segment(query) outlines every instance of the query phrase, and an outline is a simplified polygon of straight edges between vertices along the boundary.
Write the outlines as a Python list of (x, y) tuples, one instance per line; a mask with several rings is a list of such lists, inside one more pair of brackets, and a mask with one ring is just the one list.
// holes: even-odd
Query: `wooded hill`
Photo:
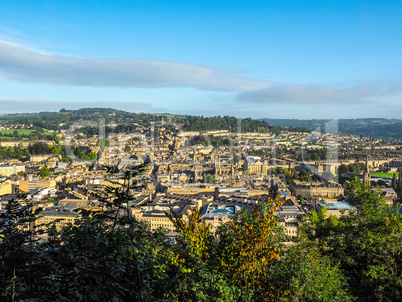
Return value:
[[(338, 129), (340, 133), (350, 134), (359, 136), (362, 135), (366, 137), (402, 140), (402, 120), (396, 119), (372, 118), (361, 118), (357, 119), (338, 119)], [(325, 123), (331, 120), (321, 119), (312, 119), (308, 120), (296, 119), (276, 119), (264, 118), (263, 120), (268, 122), (269, 124), (274, 125), (292, 127), (303, 127), (312, 130), (319, 128), (323, 132), (325, 129)]]
[[(39, 128), (51, 130), (68, 129), (76, 122), (83, 120), (89, 120), (97, 122), (100, 119), (104, 119), (107, 124), (112, 121), (118, 124), (130, 124), (135, 123), (145, 127), (149, 127), (152, 121), (161, 121), (163, 117), (165, 121), (170, 121), (181, 126), (182, 130), (187, 131), (229, 130), (227, 131), (236, 132), (238, 128), (238, 118), (231, 116), (220, 116), (210, 117), (183, 115), (140, 113), (134, 113), (108, 108), (83, 108), (78, 110), (70, 110), (62, 109), (58, 112), (23, 113), (19, 114), (9, 114), (0, 116), (0, 124), (5, 125), (9, 125), (22, 124), (28, 126), (32, 125), (32, 128)], [(249, 118), (241, 119), (241, 126), (242, 132), (268, 132), (279, 133), (282, 131), (290, 131), (294, 132), (305, 131), (310, 131), (300, 127), (294, 127), (272, 126), (268, 122)]]

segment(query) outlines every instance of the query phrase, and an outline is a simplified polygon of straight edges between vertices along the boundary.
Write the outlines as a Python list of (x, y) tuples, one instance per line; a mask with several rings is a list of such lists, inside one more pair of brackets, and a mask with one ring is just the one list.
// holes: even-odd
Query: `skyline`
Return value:
[(277, 1), (267, 4), (263, 1), (253, 1), (252, 5), (239, 1), (176, 1), (168, 4), (162, 1), (121, 1), (112, 5), (106, 1), (59, 3), (55, 1), (14, 1), (1, 4), (0, 39), (0, 113), (52, 111), (85, 107), (109, 107), (136, 112), (168, 112), (176, 114), (212, 115), (232, 115), (237, 117), (318, 119), (375, 117), (388, 118), (401, 118), (402, 76), (402, 42), (398, 38), (402, 32), (402, 3), (395, 1), (380, 3), (373, 1), (323, 1), (316, 3), (309, 1)]

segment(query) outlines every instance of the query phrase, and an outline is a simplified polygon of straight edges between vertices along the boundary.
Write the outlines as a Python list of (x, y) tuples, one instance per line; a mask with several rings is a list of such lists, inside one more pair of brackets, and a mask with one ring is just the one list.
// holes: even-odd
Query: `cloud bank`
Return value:
[(307, 104), (350, 103), (363, 103), (371, 102), (376, 99), (387, 96), (395, 95), (402, 92), (402, 83), (395, 83), (393, 84), (362, 84), (347, 88), (338, 88), (314, 85), (298, 85), (292, 84), (278, 85), (268, 88), (244, 92), (239, 94), (237, 98), (239, 102), (249, 103), (270, 104), (282, 103)]
[(220, 68), (187, 63), (135, 58), (116, 59), (100, 58), (90, 58), (48, 54), (35, 51), (0, 41), (0, 76), (8, 80), (31, 83), (43, 83), (55, 85), (64, 85), (98, 87), (147, 88), (184, 87), (215, 91), (232, 91), (236, 92), (266, 88), (270, 83), (254, 79), (236, 74), (244, 71), (231, 68)]
[[(191, 88), (203, 90), (235, 93), (235, 99), (226, 102), (227, 106), (255, 104), (263, 106), (292, 104), (310, 106), (315, 110), (317, 105), (334, 104), (360, 104), (365, 105), (372, 104), (383, 105), (387, 101), (391, 104), (402, 95), (402, 82), (368, 83), (345, 86), (305, 85), (290, 83), (278, 83), (255, 79), (244, 75), (246, 71), (230, 67), (214, 67), (205, 65), (136, 58), (90, 58), (46, 53), (26, 48), (26, 44), (20, 44), (0, 42), (0, 77), (6, 80), (27, 83), (39, 83), (64, 86), (139, 88), (151, 89), (158, 88)], [(10, 112), (18, 112), (22, 109), (33, 112), (36, 104), (42, 108), (47, 103), (47, 110), (58, 110), (63, 107), (73, 109), (83, 107), (94, 106), (92, 102), (61, 102), (53, 101), (0, 99), (0, 106)], [(96, 106), (114, 107), (130, 110), (146, 110), (153, 108), (151, 104), (140, 102), (96, 102)], [(167, 111), (175, 111), (181, 108), (168, 108)], [(200, 104), (194, 110), (202, 108), (205, 104)]]

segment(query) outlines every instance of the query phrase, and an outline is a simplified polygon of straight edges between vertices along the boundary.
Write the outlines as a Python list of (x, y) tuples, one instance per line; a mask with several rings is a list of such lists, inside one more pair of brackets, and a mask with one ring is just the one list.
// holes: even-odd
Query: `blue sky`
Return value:
[(214, 115), (234, 115), (240, 117), (301, 118), (346, 118), (371, 117), (402, 118), (402, 1), (239, 1), (235, 0), (199, 1), (122, 1), (27, 1), (3, 1), (0, 5), (0, 113), (47, 111), (88, 107), (109, 107), (138, 112), (168, 112), (181, 114)]

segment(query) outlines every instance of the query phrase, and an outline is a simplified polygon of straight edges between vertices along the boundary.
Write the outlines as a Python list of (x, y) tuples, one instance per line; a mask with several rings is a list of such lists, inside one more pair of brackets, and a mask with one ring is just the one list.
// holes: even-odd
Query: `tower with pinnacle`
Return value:
[(366, 161), (364, 170), (363, 175), (363, 183), (366, 184), (370, 185), (371, 183), (371, 177), (369, 168), (368, 159), (368, 154), (366, 157)]

